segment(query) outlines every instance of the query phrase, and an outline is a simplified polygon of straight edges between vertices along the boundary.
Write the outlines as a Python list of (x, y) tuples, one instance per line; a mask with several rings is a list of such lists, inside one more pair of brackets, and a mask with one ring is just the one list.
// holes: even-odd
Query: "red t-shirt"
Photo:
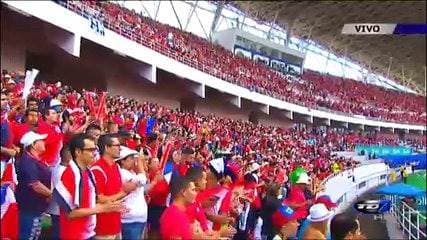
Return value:
[[(80, 188), (76, 184), (75, 174), (70, 166), (67, 166), (60, 178), (59, 186), (63, 186), (57, 188), (60, 193), (63, 191), (67, 193), (62, 196), (64, 197), (69, 196), (71, 198), (62, 202), (68, 202), (66, 207), (60, 204), (60, 239), (89, 239), (95, 235), (96, 216), (93, 215), (84, 217), (71, 219), (67, 217), (67, 212), (77, 207), (78, 206), (73, 206), (73, 200), (76, 196), (76, 188)], [(94, 208), (96, 203), (95, 189), (90, 182), (88, 171), (81, 171), (81, 179), (80, 202), (79, 208)], [(71, 206), (67, 205), (71, 203)], [(68, 208), (68, 211), (64, 210)]]
[[(114, 195), (120, 192), (122, 188), (122, 183), (119, 168), (117, 164), (109, 165), (106, 160), (101, 157), (91, 168), (92, 171), (95, 177), (96, 185), (98, 194), (102, 194), (106, 196)], [(118, 212), (113, 212), (111, 213), (101, 213), (97, 215), (96, 235), (113, 235), (121, 233), (121, 214)]]
[(176, 239), (178, 238), (184, 240), (192, 238), (192, 235), (190, 221), (185, 211), (181, 211), (178, 207), (173, 204), (165, 210), (162, 215), (160, 219), (160, 232), (163, 239)]
[(13, 137), (12, 139), (13, 139), (12, 143), (17, 146), (21, 145), (20, 144), (20, 141), (23, 135), (31, 130), (29, 125), (26, 123), (20, 124), (22, 123), (12, 123), (10, 124), (11, 128)]
[(60, 150), (61, 150), (63, 143), (63, 134), (60, 130), (59, 127), (50, 125), (44, 121), (39, 121), (38, 127), (37, 129), (37, 133), (42, 134), (48, 134), (47, 138), (43, 141), (45, 141), (45, 148), (46, 148), (45, 152), (40, 155), (40, 158), (50, 166), (53, 166), (59, 163)]
[[(149, 204), (155, 206), (166, 206), (167, 196), (168, 198), (169, 192), (169, 185), (167, 181), (163, 179), (163, 180), (157, 182), (148, 193), (150, 200)], [(154, 172), (150, 174), (150, 180), (153, 180), (156, 175), (156, 173)]]
[[(303, 190), (296, 186), (292, 186), (288, 196), (286, 200), (287, 201), (291, 203), (298, 203), (298, 204), (306, 201), (306, 199)], [(309, 206), (305, 205), (298, 208), (295, 208), (294, 210), (297, 217), (297, 219), (302, 219), (307, 217), (308, 215), (308, 207)]]
[(207, 218), (205, 212), (205, 211), (202, 207), (201, 202), (202, 198), (203, 198), (201, 193), (199, 193), (196, 199), (196, 202), (188, 206), (186, 210), (187, 215), (190, 221), (190, 223), (194, 223), (195, 220), (197, 220), (200, 224), (203, 231), (207, 231), (208, 229)]

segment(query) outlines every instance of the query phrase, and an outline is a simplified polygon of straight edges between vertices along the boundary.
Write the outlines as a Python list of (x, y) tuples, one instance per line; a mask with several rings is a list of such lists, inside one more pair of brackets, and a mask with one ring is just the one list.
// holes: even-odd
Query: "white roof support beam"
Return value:
[(180, 28), (180, 30), (183, 30), (183, 28), (178, 15), (177, 14), (177, 13), (173, 4), (173, 1), (171, 0), (169, 1), (175, 16)]
[(211, 24), (211, 26), (209, 34), (209, 39), (211, 39), (216, 30), (218, 24), (222, 14), (223, 6), (224, 8), (224, 4), (223, 2), (220, 2), (216, 5), (216, 9), (214, 14), (214, 18)]
[(186, 25), (185, 23), (184, 31), (187, 31), (188, 26), (193, 15), (197, 7), (199, 1), (195, 1), (197, 2), (195, 4), (191, 4), (191, 9), (189, 14), (187, 18)]

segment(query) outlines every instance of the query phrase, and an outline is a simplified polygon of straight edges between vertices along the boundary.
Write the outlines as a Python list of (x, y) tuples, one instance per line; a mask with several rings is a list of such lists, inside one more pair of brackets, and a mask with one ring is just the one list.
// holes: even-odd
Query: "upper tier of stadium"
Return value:
[[(426, 122), (425, 100), (422, 96), (390, 90), (349, 79), (344, 80), (333, 76), (325, 76), (315, 72), (308, 72), (299, 78), (284, 75), (262, 65), (237, 56), (223, 48), (195, 35), (161, 23), (135, 13), (114, 3), (104, 2), (85, 1), (83, 2), (70, 2), (66, 5), (69, 9), (80, 13), (83, 11), (102, 20), (106, 28), (118, 32), (147, 47), (161, 46), (155, 49), (161, 52), (171, 52), (182, 57), (177, 59), (185, 63), (191, 62), (200, 70), (219, 78), (260, 93), (292, 103), (297, 103), (312, 108), (324, 108), (345, 113), (361, 115), (387, 121), (403, 123), (414, 123), (418, 124)], [(169, 33), (173, 33), (173, 44), (169, 44), (168, 37)]]

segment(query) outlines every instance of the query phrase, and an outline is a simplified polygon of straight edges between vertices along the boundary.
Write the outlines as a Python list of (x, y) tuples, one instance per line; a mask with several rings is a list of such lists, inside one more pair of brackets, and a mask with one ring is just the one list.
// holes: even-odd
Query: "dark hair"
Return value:
[[(68, 146), (72, 157), (73, 157), (74, 160), (76, 157), (76, 150), (78, 149), (82, 150), (85, 146), (84, 140), (86, 139), (92, 141), (93, 141), (88, 135), (84, 134), (78, 134), (74, 136), (73, 136), (70, 141)], [(66, 150), (63, 147), (64, 151)]]
[(204, 170), (200, 167), (191, 167), (187, 172), (185, 176), (186, 177), (190, 179), (191, 181), (195, 182), (203, 177), (203, 174)]
[(184, 176), (178, 176), (171, 181), (170, 187), (171, 197), (173, 201), (176, 198), (180, 192), (188, 188), (191, 182), (193, 182), (188, 178)]
[(147, 138), (147, 144), (149, 144), (157, 140), (158, 137), (156, 133), (150, 133)]
[(347, 213), (342, 213), (335, 215), (332, 220), (330, 226), (331, 238), (335, 240), (343, 240), (348, 233), (356, 231), (358, 227), (356, 220), (357, 219), (356, 215)]
[(36, 102), (38, 106), (39, 102), (38, 98), (37, 98), (33, 96), (29, 96), (27, 100), (27, 106), (29, 102)]
[(98, 141), (98, 144), (100, 155), (103, 155), (105, 151), (105, 147), (107, 146), (111, 146), (113, 143), (112, 139), (118, 137), (117, 134), (103, 134), (105, 135), (101, 135)]
[(65, 110), (62, 115), (62, 122), (66, 122), (69, 121), (71, 115), (69, 111), (67, 110)]
[(30, 108), (25, 111), (25, 115), (23, 116), (28, 117), (29, 113), (32, 112), (37, 112), (38, 114), (38, 110), (35, 108)]
[(273, 197), (273, 198), (277, 198), (278, 191), (280, 190), (280, 185), (276, 183), (273, 182), (268, 185), (267, 184), (266, 192), (266, 196)]
[(102, 131), (100, 126), (96, 124), (91, 124), (86, 128), (86, 132), (90, 131), (91, 130), (97, 130)]
[(70, 149), (68, 145), (64, 145), (60, 151), (61, 161), (61, 165), (65, 165), (68, 164), (67, 159), (67, 155), (68, 153), (71, 154)]
[(48, 111), (52, 110), (55, 111), (49, 107), (45, 107), (42, 111), (42, 115), (43, 119), (46, 119), (46, 115), (47, 116), (51, 113)]
[(189, 154), (194, 154), (194, 150), (192, 148), (188, 147), (184, 147), (182, 151), (182, 154), (191, 155)]
[(9, 95), (10, 91), (4, 88), (2, 89), (1, 90), (1, 94), (6, 95), (6, 96)]

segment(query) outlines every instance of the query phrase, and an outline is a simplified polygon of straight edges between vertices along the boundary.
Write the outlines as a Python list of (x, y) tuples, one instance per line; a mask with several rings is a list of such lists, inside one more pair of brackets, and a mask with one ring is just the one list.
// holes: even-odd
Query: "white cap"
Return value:
[(55, 99), (52, 99), (50, 102), (50, 107), (61, 106), (62, 106), (62, 104), (59, 100)]
[(301, 173), (297, 181), (296, 182), (296, 183), (309, 184), (310, 182), (310, 177), (306, 174), (308, 173), (303, 172), (305, 173)]
[(259, 169), (260, 169), (261, 166), (256, 162), (255, 162), (251, 164), (248, 170), (249, 173), (253, 172)]
[(321, 222), (325, 221), (329, 219), (333, 216), (334, 212), (333, 211), (329, 211), (323, 203), (317, 203), (319, 204), (315, 204), (310, 208), (309, 213), (310, 213), (308, 217), (306, 218), (312, 222)]
[(3, 77), (6, 78), (10, 78), (12, 77), (8, 74), (7, 74)]
[(125, 146), (120, 146), (120, 153), (119, 158), (115, 159), (115, 161), (121, 160), (126, 158), (127, 157), (131, 155), (138, 155), (138, 152), (129, 148)]
[(24, 147), (25, 148), (29, 146), (35, 142), (36, 141), (45, 139), (47, 136), (47, 134), (38, 134), (32, 131), (25, 133), (22, 137), (20, 141), (20, 142)]

